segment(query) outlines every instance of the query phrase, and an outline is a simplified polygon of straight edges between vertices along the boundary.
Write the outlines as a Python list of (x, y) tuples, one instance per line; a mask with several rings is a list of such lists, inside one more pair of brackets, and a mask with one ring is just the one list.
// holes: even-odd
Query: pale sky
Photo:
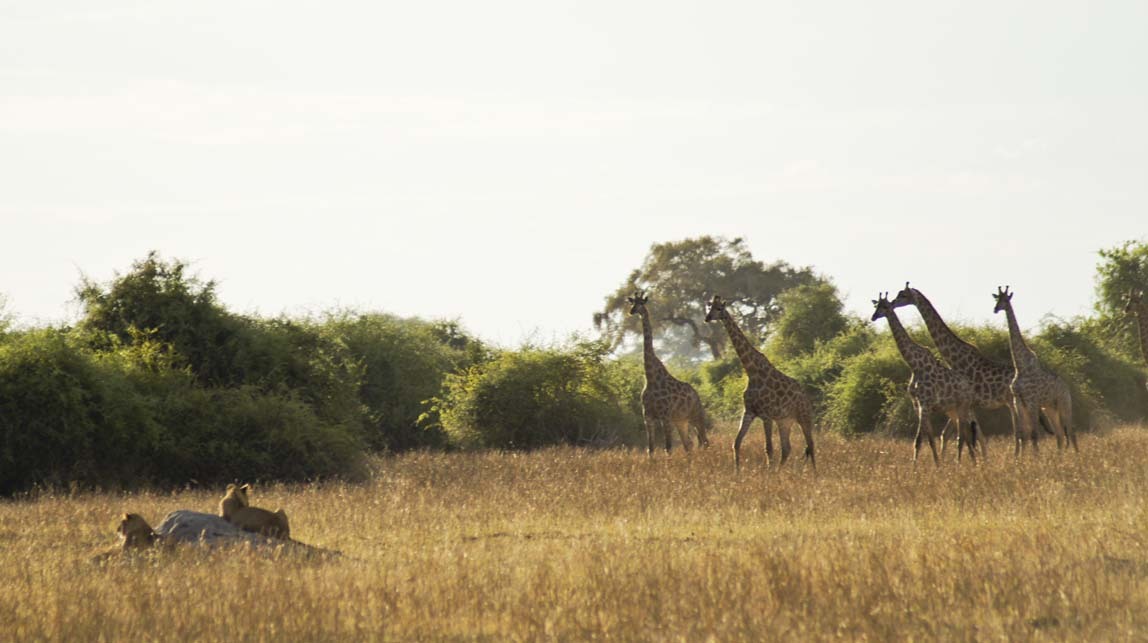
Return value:
[(851, 312), (868, 316), (874, 295), (912, 280), (950, 320), (993, 321), (991, 291), (1010, 283), (1021, 324), (1032, 328), (1047, 314), (1068, 317), (1090, 311), (1097, 249), (1148, 238), (1148, 2), (1023, 1), (773, 2), (576, 1), (375, 2), (0, 1), (0, 291), (21, 323), (74, 320), (72, 290), (82, 274), (105, 281), (151, 250), (190, 260), (200, 276), (218, 280), (222, 302), (234, 311), (277, 316), (344, 306), (426, 317), (458, 317), (473, 332), (505, 346), (590, 329), (591, 316), (655, 243), (705, 234), (745, 237), (757, 259), (812, 266), (840, 286)]

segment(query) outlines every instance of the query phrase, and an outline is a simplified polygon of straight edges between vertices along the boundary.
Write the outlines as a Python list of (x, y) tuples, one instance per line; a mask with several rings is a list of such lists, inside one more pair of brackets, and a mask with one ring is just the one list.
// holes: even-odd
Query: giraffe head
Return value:
[(891, 306), (894, 308), (915, 304), (914, 294), (907, 281), (903, 290), (897, 293), (896, 297), (891, 302)]
[(1126, 296), (1126, 302), (1123, 311), (1125, 315), (1135, 314), (1137, 311), (1142, 300), (1143, 291), (1134, 288), (1129, 290)]
[(883, 294), (879, 293), (879, 296), (877, 300), (871, 300), (875, 307), (875, 310), (870, 320), (876, 322), (874, 321), (887, 317), (893, 310), (893, 304), (888, 298), (888, 291)]
[(726, 309), (726, 302), (724, 302), (720, 296), (715, 295), (709, 304), (709, 306), (705, 320), (707, 322), (711, 322), (723, 319), (728, 317), (728, 313)]
[(1009, 286), (1006, 285), (1003, 289), (998, 286), (998, 292), (992, 295), (996, 302), (994, 309), (994, 314), (1002, 311), (1011, 306), (1011, 300), (1014, 293), (1009, 292)]
[(649, 299), (647, 293), (641, 290), (637, 290), (633, 295), (627, 298), (627, 301), (632, 304), (629, 315), (641, 314), (646, 311), (645, 306)]

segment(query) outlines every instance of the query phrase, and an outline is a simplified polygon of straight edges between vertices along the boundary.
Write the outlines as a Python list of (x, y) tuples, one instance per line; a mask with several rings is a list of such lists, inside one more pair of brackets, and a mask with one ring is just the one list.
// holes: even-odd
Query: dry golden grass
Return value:
[(205, 553), (193, 550), (92, 563), (92, 554), (114, 543), (115, 518), (126, 510), (142, 513), (156, 524), (167, 511), (185, 507), (213, 513), (222, 491), (166, 494), (50, 496), (0, 505), (0, 629), (6, 640), (372, 640), (376, 639), (619, 640), (928, 639), (1040, 639), (1111, 640), (1148, 638), (1148, 431), (1130, 426), (1103, 436), (1082, 436), (1080, 455), (1059, 454), (1047, 439), (1039, 459), (1014, 463), (1007, 438), (990, 442), (990, 462), (976, 468), (947, 461), (938, 471), (927, 461), (914, 473), (908, 442), (874, 438), (847, 441), (821, 434), (817, 476), (791, 461), (783, 471), (763, 470), (760, 431), (747, 444), (751, 464), (735, 477), (728, 429), (715, 437), (713, 449), (686, 457), (680, 450), (648, 460), (643, 451), (598, 452), (558, 449), (529, 454), (414, 454), (381, 461), (373, 484), (254, 488), (253, 505), (287, 508), (297, 539), (344, 552), (334, 561), (236, 551)]

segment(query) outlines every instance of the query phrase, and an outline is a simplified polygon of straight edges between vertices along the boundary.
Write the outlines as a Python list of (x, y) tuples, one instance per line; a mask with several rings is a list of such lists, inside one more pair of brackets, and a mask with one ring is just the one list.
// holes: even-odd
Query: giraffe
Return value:
[(1067, 385), (1061, 378), (1044, 370), (1040, 365), (1036, 354), (1025, 344), (1011, 304), (1012, 295), (1007, 286), (993, 295), (995, 301), (994, 314), (1004, 311), (1007, 319), (1011, 354), (1016, 373), (1010, 387), (1013, 396), (1015, 449), (1013, 454), (1019, 457), (1026, 437), (1032, 441), (1034, 456), (1037, 450), (1037, 435), (1035, 431), (1038, 415), (1042, 410), (1048, 419), (1057, 438), (1058, 449), (1063, 449), (1066, 437), (1077, 452), (1078, 450), (1075, 434), (1071, 427), (1072, 405), (1071, 395)]
[(1126, 300), (1126, 304), (1124, 308), (1124, 315), (1136, 315), (1139, 340), (1142, 355), (1146, 363), (1148, 363), (1148, 304), (1143, 301), (1143, 291), (1138, 289), (1132, 289), (1127, 293)]
[[(975, 398), (973, 383), (968, 377), (943, 365), (928, 349), (913, 341), (899, 320), (886, 292), (871, 302), (876, 306), (870, 321), (886, 318), (896, 344), (904, 360), (909, 366), (912, 374), (908, 385), (908, 391), (918, 415), (918, 426), (915, 439), (913, 461), (916, 466), (923, 437), (927, 437), (935, 465), (939, 464), (930, 414), (934, 410), (942, 412), (957, 426), (958, 460), (963, 446), (967, 445), (970, 458), (976, 462), (974, 445), (977, 421), (971, 407)], [(966, 434), (966, 425), (970, 431)]]
[[(986, 357), (973, 345), (961, 339), (947, 325), (927, 298), (918, 290), (909, 286), (907, 281), (905, 287), (891, 302), (893, 308), (914, 305), (923, 319), (936, 347), (942, 358), (952, 369), (971, 380), (974, 390), (974, 406), (986, 409), (1005, 408), (1012, 410), (1010, 384), (1016, 372), (1011, 364), (1000, 363)], [(982, 457), (987, 457), (985, 441), (983, 434), (973, 436), (974, 443), (980, 443)], [(947, 423), (941, 430), (942, 455), (945, 450)]]
[(781, 443), (781, 460), (779, 466), (784, 464), (791, 450), (790, 435), (792, 424), (796, 423), (803, 432), (806, 446), (804, 456), (816, 470), (812, 428), (812, 405), (801, 384), (775, 368), (761, 352), (755, 349), (732, 318), (720, 296), (715, 295), (710, 303), (705, 322), (712, 322), (719, 319), (727, 332), (748, 377), (747, 385), (743, 395), (745, 409), (734, 445), (735, 457), (735, 467), (740, 471), (740, 446), (753, 421), (757, 418), (762, 418), (765, 433), (767, 466), (772, 463), (773, 453), (771, 422), (777, 424)]
[(644, 349), (644, 367), (646, 383), (641, 395), (644, 422), (647, 436), (649, 456), (654, 453), (654, 433), (657, 428), (661, 429), (665, 438), (665, 449), (668, 454), (672, 447), (671, 426), (677, 430), (684, 449), (689, 453), (693, 443), (686, 427), (691, 426), (697, 431), (700, 447), (708, 446), (706, 431), (711, 425), (701, 404), (700, 397), (692, 386), (673, 377), (654, 352), (652, 329), (647, 306), (649, 299), (645, 292), (639, 291), (627, 299), (632, 304), (630, 315), (640, 315), (642, 324)]

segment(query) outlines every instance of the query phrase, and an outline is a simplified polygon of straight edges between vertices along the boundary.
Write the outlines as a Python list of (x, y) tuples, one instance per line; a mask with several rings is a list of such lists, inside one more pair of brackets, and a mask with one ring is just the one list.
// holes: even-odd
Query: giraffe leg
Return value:
[[(962, 452), (967, 444), (967, 436), (962, 422), (959, 415), (956, 422), (957, 428), (956, 432), (957, 448), (957, 459), (959, 464), (962, 458)], [(942, 427), (940, 436), (942, 445), (940, 453), (944, 454), (945, 446), (945, 431), (954, 422), (952, 416), (946, 416), (946, 424)]]
[(914, 469), (916, 467), (922, 442), (924, 425), (924, 416), (922, 406), (914, 400), (918, 415), (918, 425), (914, 443), (914, 450), (913, 459)]
[(970, 447), (970, 456), (976, 463), (976, 450), (978, 443), (980, 446), (980, 453), (982, 460), (986, 457), (986, 452), (983, 433), (980, 428), (980, 424), (975, 412), (970, 411), (969, 418), (969, 425), (971, 440)]
[[(947, 443), (947, 435), (952, 424), (952, 419), (946, 416), (946, 421), (940, 432), (941, 454), (943, 458), (946, 451)], [(958, 444), (960, 444), (959, 437), (959, 428), (958, 431)], [(958, 454), (958, 460), (961, 458)]]
[(684, 419), (673, 422), (682, 444), (683, 449), (688, 453), (692, 451), (692, 439), (689, 433), (688, 421)]
[(1044, 412), (1051, 423), (1054, 435), (1056, 438), (1058, 452), (1063, 450), (1065, 446), (1065, 430), (1061, 420), (1059, 411), (1050, 407), (1046, 409), (1037, 408), (1037, 414)]
[(1071, 410), (1067, 411), (1062, 411), (1064, 414), (1062, 421), (1067, 435), (1071, 443), (1074, 452), (1079, 453), (1079, 449), (1075, 431), (1072, 426), (1071, 421)]
[(672, 432), (673, 428), (672, 426), (673, 422), (669, 419), (663, 419), (660, 423), (663, 430), (665, 443), (665, 449), (668, 455), (672, 449)]
[(736, 470), (740, 471), (740, 450), (742, 442), (754, 419), (754, 415), (747, 410), (743, 415), (740, 427), (734, 443), (735, 459), (735, 466)]
[(644, 422), (647, 436), (648, 450), (648, 455), (652, 457), (654, 450), (654, 439), (656, 425), (656, 421), (652, 418), (648, 416), (644, 416)]
[(781, 458), (780, 465), (784, 465), (791, 451), (791, 447), (790, 436), (793, 419), (789, 418), (778, 421), (777, 423), (781, 445)]
[(928, 412), (922, 413), (926, 434), (934, 460), (935, 466), (939, 467), (939, 458), (934, 436), (934, 433)]
[(974, 446), (975, 447), (979, 445), (981, 460), (987, 460), (987, 452), (986, 439), (979, 421), (974, 410), (971, 414), (971, 420), (974, 426), (973, 434)]
[(766, 461), (767, 467), (772, 465), (774, 451), (772, 433), (772, 426), (773, 422), (770, 418), (762, 418), (765, 439)]
[(970, 460), (975, 466), (976, 462), (976, 451), (975, 446), (976, 438), (977, 424), (970, 414), (966, 413), (961, 419), (961, 427), (967, 427), (966, 431), (966, 443)]
[(1067, 442), (1072, 446), (1074, 452), (1079, 452), (1076, 435), (1075, 431), (1072, 426), (1072, 407), (1071, 394), (1066, 389), (1058, 397), (1056, 404), (1056, 413)]
[(1015, 399), (1008, 406), (1009, 414), (1013, 429), (1014, 441), (1014, 459), (1019, 459), (1021, 453), (1023, 449), (1023, 443), (1019, 417), (1019, 413)]
[(1021, 439), (1028, 439), (1031, 444), (1033, 458), (1037, 457), (1039, 453), (1038, 446), (1039, 433), (1036, 429), (1036, 414), (1040, 412), (1038, 407), (1023, 402), (1018, 404), (1018, 422), (1021, 428)]
[(814, 445), (812, 431), (813, 424), (809, 413), (802, 413), (798, 420), (798, 423), (802, 431), (806, 446), (804, 456), (809, 461), (815, 472), (816, 468), (814, 449)]

